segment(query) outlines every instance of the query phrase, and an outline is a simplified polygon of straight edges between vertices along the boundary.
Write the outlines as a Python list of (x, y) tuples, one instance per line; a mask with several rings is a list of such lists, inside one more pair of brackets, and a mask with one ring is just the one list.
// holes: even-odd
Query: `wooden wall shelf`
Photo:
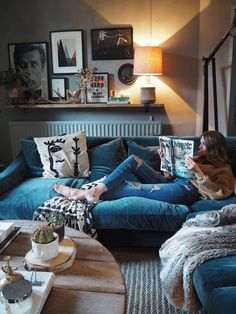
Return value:
[[(91, 104), (82, 104), (74, 103), (68, 104), (64, 103), (48, 104), (44, 103), (46, 104), (21, 104), (13, 105), (9, 106), (12, 108), (23, 109), (79, 109), (83, 108), (84, 109), (92, 109), (97, 108), (101, 109), (104, 108), (108, 109), (117, 108), (147, 108), (142, 104), (116, 104), (118, 103), (112, 104), (101, 103)], [(148, 106), (147, 107), (148, 108), (163, 108), (165, 104), (152, 104)]]

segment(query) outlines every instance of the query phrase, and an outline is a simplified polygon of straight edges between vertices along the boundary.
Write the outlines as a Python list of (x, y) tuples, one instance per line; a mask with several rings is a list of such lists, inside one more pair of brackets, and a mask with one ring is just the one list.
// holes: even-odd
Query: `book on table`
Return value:
[(161, 159), (161, 165), (160, 169), (169, 173), (173, 176), (184, 178), (195, 178), (194, 174), (187, 166), (185, 160), (187, 156), (193, 158), (194, 146), (194, 140), (187, 140), (179, 138), (171, 138), (164, 136), (160, 136), (159, 139), (160, 147), (162, 150), (164, 155)]
[(15, 227), (14, 222), (2, 221), (0, 221), (0, 253), (7, 247), (18, 234), (20, 231), (20, 227)]

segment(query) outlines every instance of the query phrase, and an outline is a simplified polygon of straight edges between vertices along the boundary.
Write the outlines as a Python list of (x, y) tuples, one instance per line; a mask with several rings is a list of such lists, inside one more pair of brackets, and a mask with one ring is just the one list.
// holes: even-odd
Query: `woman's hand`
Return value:
[(195, 161), (190, 157), (186, 157), (185, 162), (189, 170), (190, 170), (195, 174), (196, 178), (200, 180), (204, 178), (205, 176), (201, 169), (200, 169)]

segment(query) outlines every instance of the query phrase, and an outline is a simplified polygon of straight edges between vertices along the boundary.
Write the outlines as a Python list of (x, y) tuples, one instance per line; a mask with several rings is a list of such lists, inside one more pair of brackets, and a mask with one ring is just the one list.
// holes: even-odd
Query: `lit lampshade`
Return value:
[(134, 57), (134, 75), (162, 75), (162, 48), (155, 46), (147, 46), (143, 47), (137, 47), (135, 48)]
[[(155, 46), (146, 46), (144, 47), (139, 47), (135, 48), (134, 59), (134, 72), (133, 70), (134, 75), (143, 75), (147, 76), (156, 75), (162, 75), (162, 48)], [(151, 87), (149, 86), (147, 87), (142, 87), (141, 90), (141, 96), (140, 98), (142, 103), (146, 105), (147, 104), (155, 103), (156, 98), (155, 93), (155, 87)]]

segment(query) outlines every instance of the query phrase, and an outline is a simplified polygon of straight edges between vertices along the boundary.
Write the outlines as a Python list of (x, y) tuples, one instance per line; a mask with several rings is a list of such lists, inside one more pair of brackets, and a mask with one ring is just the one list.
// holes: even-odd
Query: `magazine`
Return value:
[(160, 147), (164, 153), (164, 158), (161, 159), (161, 170), (169, 173), (174, 176), (185, 178), (196, 178), (193, 172), (187, 168), (185, 161), (186, 156), (193, 157), (194, 145), (194, 141), (190, 140), (186, 140), (178, 138), (171, 138), (164, 136), (159, 136)]

